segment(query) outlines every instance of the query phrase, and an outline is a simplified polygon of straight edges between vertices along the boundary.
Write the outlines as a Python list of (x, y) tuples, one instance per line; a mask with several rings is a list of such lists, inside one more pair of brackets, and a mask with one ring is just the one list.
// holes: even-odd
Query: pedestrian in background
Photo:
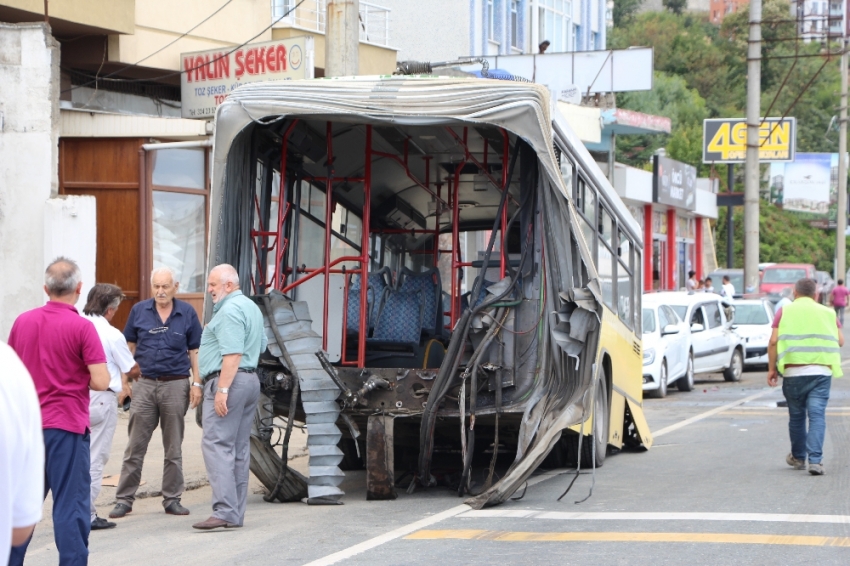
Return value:
[(774, 312), (778, 315), (779, 311), (786, 305), (791, 303), (793, 300), (794, 289), (789, 287), (782, 290), (780, 294), (780, 298), (774, 307)]
[[(31, 375), (40, 401), (45, 455), (43, 498), (49, 490), (53, 496), (53, 519), (54, 536), (61, 566), (87, 564), (90, 526), (90, 472), (89, 388), (103, 392), (110, 384), (104, 351), (94, 325), (74, 308), (82, 289), (80, 268), (71, 260), (60, 256), (46, 268), (44, 289), (50, 299), (45, 305), (22, 314), (15, 320), (9, 336), (9, 343)], [(28, 542), (12, 550), (8, 564), (16, 566), (23, 564)]]
[(722, 295), (731, 300), (735, 294), (735, 289), (728, 275), (724, 275), (722, 279)]
[(696, 278), (696, 271), (688, 271), (688, 278), (686, 282), (686, 292), (693, 292), (697, 290), (699, 286), (699, 282)]
[(204, 379), (203, 430), (202, 449), (208, 478), (212, 489), (213, 514), (206, 520), (192, 526), (197, 529), (207, 530), (221, 527), (232, 528), (243, 526), (246, 507), (250, 457), (250, 434), (261, 388), (256, 372), (258, 359), (267, 346), (262, 313), (256, 304), (241, 293), (237, 271), (231, 265), (221, 264), (211, 270), (208, 280), (208, 290), (214, 304), (213, 317), (204, 329), (200, 351), (200, 366)]
[(831, 303), (842, 326), (844, 323), (844, 314), (847, 303), (847, 298), (850, 292), (844, 285), (844, 280), (838, 278), (837, 285), (831, 292)]
[(125, 397), (130, 394), (129, 379), (136, 379), (139, 375), (140, 371), (122, 333), (110, 324), (124, 296), (121, 288), (114, 285), (99, 283), (90, 290), (83, 313), (93, 324), (98, 334), (105, 352), (110, 380), (108, 389), (104, 391), (91, 391), (89, 408), (91, 437), (91, 461), (90, 468), (91, 482), (91, 530), (114, 528), (117, 524), (98, 517), (95, 504), (102, 487), (103, 468), (109, 459), (118, 416), (118, 395)]
[(772, 335), (768, 347), (769, 361), (768, 384), (772, 387), (777, 385), (779, 375), (783, 378), (782, 390), (789, 409), (789, 432), (791, 443), (791, 451), (785, 461), (795, 469), (804, 470), (808, 459), (808, 469), (811, 475), (823, 475), (825, 471), (822, 462), (822, 450), (826, 427), (825, 412), (829, 397), (832, 377), (842, 377), (840, 349), (844, 342), (840, 326), (833, 310), (814, 301), (818, 286), (815, 280), (806, 278), (795, 283), (793, 302), (784, 306), (774, 319)]
[(706, 277), (704, 281), (703, 291), (707, 293), (714, 293), (716, 292), (713, 286), (713, 283), (711, 278), (710, 277)]
[(11, 547), (23, 544), (29, 539), (37, 522), (41, 520), (44, 495), (44, 446), (41, 415), (37, 394), (31, 376), (13, 350), (6, 343), (0, 342), (0, 430), (0, 554), (0, 564), (7, 564)]
[(182, 445), (185, 427), (185, 416), (190, 405), (194, 408), (201, 400), (200, 388), (190, 387), (190, 372), (194, 381), (200, 386), (197, 355), (202, 330), (196, 312), (190, 304), (175, 298), (179, 285), (172, 270), (162, 266), (151, 273), (152, 298), (133, 305), (123, 333), (141, 371), (141, 376), (131, 384), (132, 400), (128, 430), (129, 437), (116, 494), (117, 503), (109, 515), (110, 518), (121, 518), (131, 511), (140, 482), (144, 459), (153, 431), (160, 425), (165, 456), (162, 483), (163, 506), (166, 514), (177, 515), (188, 515), (190, 511), (181, 505), (180, 500), (185, 487), (182, 465)]

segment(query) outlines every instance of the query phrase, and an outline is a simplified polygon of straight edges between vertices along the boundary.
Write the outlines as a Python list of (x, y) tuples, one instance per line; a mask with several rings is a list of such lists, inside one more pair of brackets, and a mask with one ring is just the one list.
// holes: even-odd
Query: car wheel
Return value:
[(668, 379), (668, 375), (666, 359), (663, 359), (661, 363), (659, 378), (659, 385), (657, 389), (647, 391), (647, 396), (651, 398), (663, 398), (667, 395)]
[(687, 363), (686, 371), (685, 375), (680, 378), (676, 382), (679, 390), (685, 392), (693, 390), (695, 377), (694, 376), (694, 369), (693, 352), (690, 352)]
[(743, 369), (743, 360), (741, 350), (736, 348), (733, 353), (730, 365), (723, 373), (725, 381), (736, 382), (741, 380)]

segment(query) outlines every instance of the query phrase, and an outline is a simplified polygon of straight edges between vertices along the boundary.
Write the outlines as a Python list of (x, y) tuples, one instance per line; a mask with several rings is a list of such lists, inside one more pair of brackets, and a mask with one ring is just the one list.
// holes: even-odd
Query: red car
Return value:
[(761, 279), (760, 288), (761, 293), (769, 295), (779, 295), (785, 288), (793, 288), (796, 282), (802, 278), (816, 278), (816, 269), (814, 265), (810, 264), (775, 264), (764, 268)]

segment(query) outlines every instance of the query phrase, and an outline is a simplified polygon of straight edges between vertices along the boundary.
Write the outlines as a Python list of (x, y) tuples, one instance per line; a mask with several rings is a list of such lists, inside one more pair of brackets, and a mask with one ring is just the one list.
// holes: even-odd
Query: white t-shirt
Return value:
[(722, 284), (722, 288), (726, 297), (732, 299), (735, 293), (735, 290), (734, 285), (730, 283)]
[(103, 317), (98, 315), (83, 315), (88, 319), (92, 321), (100, 339), (107, 359), (107, 368), (110, 375), (109, 389), (117, 393), (121, 392), (122, 388), (121, 373), (128, 373), (136, 363), (123, 334)]
[(41, 520), (44, 497), (44, 446), (40, 406), (34, 384), (28, 371), (13, 350), (5, 342), (0, 342), (0, 564), (7, 564), (11, 543), (12, 529), (33, 525)]

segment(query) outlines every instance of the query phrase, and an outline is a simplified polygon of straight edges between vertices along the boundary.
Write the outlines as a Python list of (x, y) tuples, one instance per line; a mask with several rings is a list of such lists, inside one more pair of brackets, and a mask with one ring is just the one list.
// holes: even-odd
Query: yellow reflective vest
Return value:
[(833, 309), (819, 304), (810, 298), (800, 297), (793, 302), (784, 306), (781, 310), (781, 317), (778, 328), (777, 363), (779, 373), (784, 373), (786, 365), (823, 365), (831, 368), (833, 377), (842, 377), (841, 361), (836, 316)]

